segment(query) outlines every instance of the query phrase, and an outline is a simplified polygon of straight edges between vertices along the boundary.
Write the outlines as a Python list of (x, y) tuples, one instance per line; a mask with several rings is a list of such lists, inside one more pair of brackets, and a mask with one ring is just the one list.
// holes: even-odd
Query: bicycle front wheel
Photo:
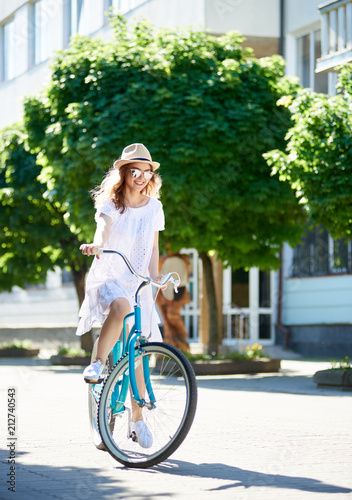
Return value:
[[(98, 421), (101, 438), (108, 452), (118, 461), (128, 467), (147, 468), (163, 461), (177, 449), (185, 438), (193, 422), (197, 403), (197, 387), (194, 372), (191, 365), (187, 359), (177, 348), (161, 343), (150, 343), (136, 348), (135, 359), (136, 367), (142, 363), (145, 367), (147, 357), (149, 369), (144, 373), (147, 390), (139, 396), (145, 399), (146, 404), (142, 409), (143, 419), (153, 437), (153, 444), (148, 448), (142, 448), (131, 431), (131, 424), (133, 412), (131, 391), (127, 391), (126, 401), (118, 400), (116, 388), (123, 386), (123, 378), (128, 374), (129, 366), (129, 354), (121, 358), (105, 382), (100, 399), (98, 413)], [(110, 425), (113, 418), (114, 426)]]

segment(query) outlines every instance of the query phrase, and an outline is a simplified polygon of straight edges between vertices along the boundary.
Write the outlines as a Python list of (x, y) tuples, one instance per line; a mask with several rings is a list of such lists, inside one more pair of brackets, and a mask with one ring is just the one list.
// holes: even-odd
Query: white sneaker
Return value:
[(132, 422), (131, 425), (131, 431), (132, 435), (135, 434), (136, 439), (133, 439), (138, 442), (141, 447), (145, 448), (149, 448), (152, 446), (153, 442), (153, 437), (150, 431), (144, 421), (138, 421), (136, 422)]
[(102, 372), (103, 372), (104, 366), (98, 358), (98, 360), (94, 362), (84, 369), (83, 376), (85, 380), (90, 381), (98, 381)]

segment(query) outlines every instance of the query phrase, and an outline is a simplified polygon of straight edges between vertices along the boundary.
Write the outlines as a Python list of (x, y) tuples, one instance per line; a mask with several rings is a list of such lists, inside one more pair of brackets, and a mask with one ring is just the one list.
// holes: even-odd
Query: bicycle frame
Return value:
[[(111, 395), (110, 407), (114, 415), (124, 411), (125, 407), (124, 405), (130, 385), (133, 398), (139, 406), (143, 406), (147, 404), (152, 408), (155, 402), (155, 398), (151, 384), (150, 379), (149, 361), (147, 357), (143, 357), (143, 375), (146, 388), (151, 402), (147, 403), (139, 394), (135, 372), (136, 366), (136, 348), (137, 340), (140, 339), (141, 346), (148, 341), (141, 336), (140, 311), (140, 305), (135, 305), (135, 312), (129, 314), (124, 318), (123, 333), (123, 339), (117, 341), (112, 351), (113, 359), (113, 365), (115, 365), (123, 355), (129, 353), (129, 362), (128, 369), (124, 375), (121, 383), (116, 385)], [(127, 340), (127, 320), (134, 315), (135, 323), (131, 330)], [(95, 391), (98, 384), (93, 384), (92, 390)]]
[[(155, 400), (150, 377), (149, 361), (148, 357), (143, 357), (143, 375), (145, 384), (149, 397), (149, 403), (140, 397), (138, 389), (135, 370), (136, 368), (136, 346), (138, 341), (141, 346), (147, 342), (146, 338), (142, 336), (141, 312), (140, 295), (144, 287), (148, 286), (154, 281), (149, 278), (144, 278), (138, 275), (133, 269), (126, 257), (120, 252), (112, 250), (104, 250), (99, 253), (117, 253), (122, 257), (130, 271), (142, 281), (135, 294), (135, 301), (134, 312), (130, 313), (124, 318), (123, 325), (123, 333), (122, 340), (117, 341), (112, 351), (113, 357), (113, 366), (117, 363), (121, 357), (128, 353), (129, 355), (129, 364), (121, 382), (115, 386), (111, 396), (110, 407), (114, 415), (119, 413), (125, 411), (125, 402), (130, 384), (133, 398), (138, 405), (142, 407), (146, 405), (151, 409), (155, 406)], [(134, 324), (127, 339), (127, 320), (134, 316)], [(95, 386), (100, 384), (93, 384), (93, 394), (95, 394)], [(171, 278), (171, 274), (167, 278), (166, 282)], [(96, 395), (97, 400), (100, 397)]]

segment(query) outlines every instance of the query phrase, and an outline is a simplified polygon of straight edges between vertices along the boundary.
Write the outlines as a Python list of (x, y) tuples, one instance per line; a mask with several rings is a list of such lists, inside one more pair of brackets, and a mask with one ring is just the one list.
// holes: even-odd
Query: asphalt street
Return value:
[(81, 378), (82, 367), (53, 367), (45, 360), (0, 359), (1, 458), (0, 467), (0, 498), (28, 500), (73, 499), (126, 499), (137, 500), (192, 499), (279, 500), (352, 499), (352, 393), (316, 388), (312, 378), (315, 371), (328, 367), (328, 363), (297, 360), (282, 360), (282, 371), (276, 374), (240, 375), (217, 377), (198, 377), (199, 403), (193, 427), (182, 446), (165, 462), (148, 470), (127, 469), (115, 461), (105, 452), (97, 450), (91, 442), (87, 408), (87, 387)]

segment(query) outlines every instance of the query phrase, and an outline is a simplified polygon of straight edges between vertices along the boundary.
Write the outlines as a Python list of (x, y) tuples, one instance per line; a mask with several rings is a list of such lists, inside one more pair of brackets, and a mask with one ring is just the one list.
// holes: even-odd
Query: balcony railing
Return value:
[(319, 6), (319, 10), (321, 15), (322, 49), (322, 56), (317, 61), (316, 72), (333, 71), (340, 65), (352, 61), (352, 0), (337, 0), (331, 1)]

